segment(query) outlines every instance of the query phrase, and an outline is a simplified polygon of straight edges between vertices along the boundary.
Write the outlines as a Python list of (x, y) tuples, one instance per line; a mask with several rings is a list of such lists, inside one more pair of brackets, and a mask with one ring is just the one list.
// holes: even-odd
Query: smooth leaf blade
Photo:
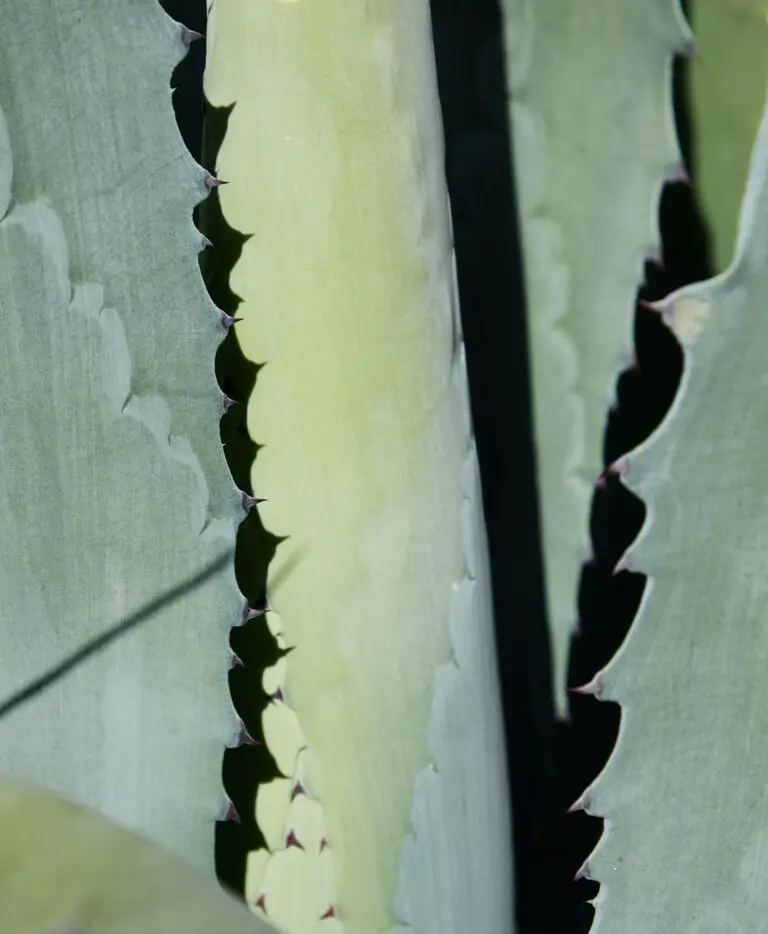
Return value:
[[(256, 815), (280, 847), (250, 856), (248, 894), (250, 904), (293, 932), (323, 931), (329, 923), (359, 934), (394, 928), (445, 934), (472, 929), (506, 933), (512, 925), (508, 808), (484, 535), (456, 295), (428, 3), (394, 0), (364, 7), (355, 4), (261, 3), (216, 0), (211, 11), (205, 93), (216, 108), (234, 104), (215, 170), (230, 183), (219, 194), (227, 222), (248, 237), (230, 283), (242, 300), (236, 332), (246, 357), (263, 364), (249, 406), (249, 431), (261, 447), (252, 474), (265, 527), (282, 537), (269, 581), (269, 625), (291, 648), (282, 679), (283, 698), (264, 717), (265, 734), (290, 783), (306, 790), (292, 800), (282, 785), (260, 794)], [(317, 921), (331, 905), (338, 915)]]

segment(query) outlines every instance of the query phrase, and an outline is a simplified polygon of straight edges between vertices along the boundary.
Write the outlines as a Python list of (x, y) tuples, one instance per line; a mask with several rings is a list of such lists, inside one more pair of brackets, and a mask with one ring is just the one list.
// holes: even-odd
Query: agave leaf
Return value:
[(768, 111), (766, 107), (753, 153), (740, 218), (734, 262), (722, 276), (672, 293), (658, 307), (685, 348), (684, 381), (670, 413), (652, 437), (629, 456), (628, 486), (647, 503), (648, 520), (629, 553), (634, 566), (649, 576), (639, 613), (622, 648), (598, 679), (603, 697), (623, 705), (618, 745), (587, 797), (589, 810), (606, 818), (604, 836), (589, 861), (590, 874), (601, 881), (594, 931), (621, 934), (642, 930), (648, 934), (717, 934), (764, 929), (768, 900), (765, 884), (768, 838), (766, 666), (768, 662), (766, 555), (768, 532), (768, 491), (765, 469), (768, 319), (765, 304), (768, 287)]
[(568, 649), (577, 614), (577, 594), (581, 565), (589, 552), (589, 513), (594, 485), (603, 468), (602, 441), (607, 410), (612, 402), (617, 374), (632, 358), (635, 297), (645, 262), (659, 246), (657, 207), (663, 182), (674, 176), (680, 162), (671, 108), (671, 60), (690, 38), (676, 0), (632, 0), (608, 5), (600, 0), (566, 4), (552, 0), (503, 0), (510, 110), (528, 306), (534, 413), (547, 599), (553, 657), (555, 698), (560, 715), (565, 712)]
[(213, 880), (200, 876), (193, 868), (142, 838), (122, 829), (95, 813), (48, 794), (4, 779), (0, 783), (0, 895), (4, 934), (211, 934), (269, 934), (275, 930), (265, 922), (253, 918), (243, 906), (221, 891)]
[(693, 126), (696, 142), (696, 188), (710, 232), (716, 271), (723, 271), (731, 261), (736, 237), (739, 208), (746, 181), (750, 155), (763, 107), (768, 69), (768, 7), (763, 0), (697, 0), (692, 4), (691, 23), (696, 36), (697, 56), (691, 61), (690, 78)]
[(224, 217), (248, 239), (229, 283), (242, 300), (236, 332), (246, 357), (263, 364), (249, 406), (249, 431), (262, 447), (254, 463), (253, 486), (264, 524), (274, 535), (285, 536), (270, 571), (267, 625), (293, 648), (280, 675), (283, 699), (268, 707), (263, 729), (289, 783), (260, 788), (255, 817), (277, 848), (253, 852), (249, 862), (248, 899), (292, 933), (344, 927), (351, 934), (392, 929), (446, 934), (475, 930), (506, 933), (512, 926), (508, 809), (484, 533), (459, 321), (428, 3), (424, 0), (387, 0), (374, 4), (257, 3), (215, 0), (208, 30), (207, 97), (217, 107), (233, 106), (216, 170), (229, 183), (220, 193)]
[[(0, 696), (12, 695), (169, 589), (203, 570), (233, 549), (238, 497), (217, 436), (222, 397), (212, 373), (215, 349), (223, 333), (196, 266), (200, 239), (191, 222), (192, 206), (206, 195), (205, 174), (186, 151), (173, 118), (169, 86), (171, 71), (185, 51), (182, 29), (152, 0), (8, 0), (4, 5), (0, 52), (1, 159), (0, 286), (3, 341), (0, 346), (0, 586), (5, 624), (0, 629)], [(118, 822), (143, 832), (203, 867), (212, 868), (214, 820), (226, 810), (220, 775), (223, 746), (238, 733), (227, 689), (228, 631), (243, 607), (231, 560), (224, 559), (214, 574), (65, 673), (55, 683), (0, 718), (0, 772), (44, 787), (100, 810)]]

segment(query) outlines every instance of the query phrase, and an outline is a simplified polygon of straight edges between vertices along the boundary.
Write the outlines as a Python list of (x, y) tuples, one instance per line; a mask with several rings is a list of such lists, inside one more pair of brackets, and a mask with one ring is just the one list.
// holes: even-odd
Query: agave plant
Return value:
[[(486, 551), (456, 291), (427, 0), (386, 0), (375, 7), (219, 0), (209, 10), (206, 92), (212, 105), (231, 109), (214, 177), (191, 158), (174, 123), (168, 78), (194, 35), (163, 12), (156, 0), (9, 0), (0, 47), (0, 271), (3, 321), (0, 582), (8, 624), (0, 635), (0, 773), (87, 806), (213, 875), (214, 823), (227, 815), (257, 829), (262, 843), (249, 855), (245, 894), (252, 911), (287, 931), (510, 931), (512, 904), (508, 804)], [(145, 923), (167, 887), (169, 925), (193, 931), (191, 916), (172, 907), (197, 883), (156, 851), (63, 804), (13, 785), (3, 794), (12, 831), (0, 846), (12, 897), (30, 900), (28, 876), (13, 890), (14, 848), (31, 808), (58, 842), (33, 883), (57, 885), (57, 905), (29, 909), (12, 900), (13, 931), (136, 923), (137, 853), (155, 867)], [(248, 409), (248, 429), (259, 446), (250, 490), (237, 488), (219, 439), (219, 419), (231, 405), (214, 378), (216, 348), (233, 328), (244, 355), (261, 366)], [(229, 283), (241, 300), (237, 321), (215, 305), (204, 288), (197, 255), (210, 241), (192, 224), (192, 210), (216, 187), (225, 222), (248, 237)], [(273, 774), (236, 814), (221, 782), (222, 757), (226, 748), (260, 747), (274, 764)], [(263, 605), (244, 600), (259, 574), (257, 558), (240, 548), (239, 524), (257, 509), (264, 524), (263, 548), (274, 551)], [(251, 698), (235, 712), (229, 691), (234, 680)], [(115, 875), (83, 878), (114, 859)], [(228, 914), (200, 894), (201, 912)]]
[[(720, 275), (675, 291), (653, 305), (684, 350), (684, 374), (672, 409), (651, 436), (613, 468), (646, 507), (646, 523), (622, 561), (648, 577), (638, 614), (618, 654), (581, 691), (621, 704), (621, 728), (608, 764), (573, 807), (604, 818), (604, 836), (577, 875), (600, 881), (592, 932), (714, 933), (765, 929), (766, 819), (764, 724), (766, 487), (761, 454), (764, 441), (765, 330), (763, 309), (768, 263), (768, 107), (765, 102), (765, 12), (761, 4), (702, 2), (695, 8), (703, 39), (694, 68), (694, 110), (701, 141), (702, 201), (712, 227)], [(690, 41), (676, 2), (582, 5), (572, 11), (557, 3), (506, 4), (511, 95), (528, 289), (550, 613), (562, 711), (568, 621), (576, 618), (577, 547), (585, 542), (589, 477), (595, 474), (606, 389), (618, 368), (617, 316), (632, 309), (644, 252), (650, 245), (659, 186), (675, 155), (668, 103), (669, 56)], [(747, 169), (741, 157), (754, 130), (754, 100), (758, 93), (763, 114)], [(733, 194), (746, 176), (737, 225)]]

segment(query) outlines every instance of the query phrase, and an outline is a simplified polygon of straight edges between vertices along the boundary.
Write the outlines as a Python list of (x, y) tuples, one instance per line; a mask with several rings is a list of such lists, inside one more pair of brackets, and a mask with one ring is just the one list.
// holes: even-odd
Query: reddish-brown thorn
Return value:
[(291, 801), (293, 801), (297, 796), (301, 794), (306, 795), (306, 791), (301, 782), (297, 782), (295, 786), (293, 787), (291, 795)]
[(254, 904), (254, 907), (259, 908), (265, 915), (267, 914), (266, 907), (265, 898), (265, 894), (262, 893), (257, 899)]
[(336, 917), (337, 913), (336, 909), (334, 905), (330, 905), (326, 911), (320, 916), (320, 920), (324, 920), (330, 918)]
[(245, 605), (243, 612), (243, 622), (247, 622), (249, 620), (263, 616), (269, 611), (269, 607), (261, 608), (254, 608), (247, 604)]
[(204, 34), (184, 26), (182, 28), (182, 35), (184, 43), (188, 48), (193, 41), (206, 38)]
[(290, 830), (286, 837), (285, 842), (285, 847), (288, 848), (292, 847), (296, 847), (302, 850), (305, 849), (296, 836), (295, 832), (292, 830)]
[(240, 733), (238, 739), (237, 746), (249, 745), (258, 746), (264, 746), (265, 744), (254, 739), (247, 730), (244, 724), (241, 724)]
[(240, 817), (233, 803), (230, 801), (225, 817), (225, 821), (231, 821), (241, 823)]
[(279, 686), (276, 691), (269, 695), (270, 699), (274, 701), (279, 701), (284, 702), (284, 696), (281, 688)]
[(630, 472), (630, 461), (628, 456), (625, 455), (618, 458), (608, 466), (607, 471), (610, 474), (624, 479)]
[(267, 501), (263, 498), (256, 498), (246, 493), (243, 493), (242, 502), (243, 509), (247, 514), (254, 506)]
[(242, 321), (243, 319), (239, 317), (233, 317), (228, 314), (224, 312), (220, 312), (220, 319), (223, 326), (227, 331), (230, 329), (233, 324)]
[(586, 684), (574, 687), (568, 687), (568, 692), (583, 695), (591, 695), (598, 699), (601, 698), (603, 690), (603, 674), (599, 672)]
[(607, 481), (609, 477), (626, 477), (629, 472), (630, 467), (629, 458), (625, 455), (608, 465), (601, 473), (598, 477), (595, 484), (597, 489), (602, 490), (606, 489), (607, 485)]
[(585, 860), (575, 874), (574, 873), (573, 880), (574, 882), (578, 881), (583, 878), (590, 879), (592, 878), (590, 874), (590, 869), (588, 860)]
[(204, 180), (205, 184), (209, 191), (214, 188), (219, 186), (228, 184), (228, 182), (224, 180), (218, 178), (208, 173)]
[(582, 810), (586, 811), (588, 809), (590, 802), (589, 792), (585, 791), (566, 811), (565, 814), (570, 814)]

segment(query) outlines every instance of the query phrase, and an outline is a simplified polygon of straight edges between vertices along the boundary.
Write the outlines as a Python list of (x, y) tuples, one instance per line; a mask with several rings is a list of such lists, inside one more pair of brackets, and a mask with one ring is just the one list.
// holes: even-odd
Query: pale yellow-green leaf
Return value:
[(247, 910), (219, 888), (214, 879), (204, 877), (188, 865), (147, 840), (122, 829), (93, 812), (33, 788), (4, 780), (0, 782), (0, 916), (3, 934), (212, 934), (274, 934), (274, 928), (248, 914)]
[(691, 23), (695, 33), (697, 54), (691, 61), (689, 79), (696, 176), (696, 192), (711, 236), (712, 256), (717, 272), (723, 271), (731, 261), (735, 241), (739, 207), (746, 180), (750, 153), (762, 112), (768, 75), (768, 2), (764, 0), (696, 0), (691, 5)]
[[(302, 845), (251, 854), (247, 898), (293, 934), (342, 928), (350, 934), (386, 931), (507, 934), (513, 924), (508, 806), (485, 541), (458, 312), (442, 143), (427, 0), (383, 0), (374, 4), (214, 0), (208, 32), (207, 96), (216, 107), (234, 105), (217, 164), (223, 213), (230, 225), (249, 236), (230, 283), (242, 300), (236, 332), (246, 356), (264, 365), (249, 404), (248, 430), (260, 445), (252, 480), (266, 528), (287, 539), (278, 549), (269, 583), (270, 627), (291, 645), (282, 686), (286, 706), (295, 712), (307, 748), (298, 753), (275, 732), (268, 739), (287, 777), (298, 779), (319, 810), (306, 813), (301, 794), (289, 802), (276, 790), (269, 804), (281, 812), (265, 818), (260, 797), (256, 815), (272, 838), (283, 825)], [(279, 571), (298, 553), (302, 557), (284, 578)], [(277, 715), (269, 705), (264, 726)], [(318, 920), (332, 906), (337, 916)]]

